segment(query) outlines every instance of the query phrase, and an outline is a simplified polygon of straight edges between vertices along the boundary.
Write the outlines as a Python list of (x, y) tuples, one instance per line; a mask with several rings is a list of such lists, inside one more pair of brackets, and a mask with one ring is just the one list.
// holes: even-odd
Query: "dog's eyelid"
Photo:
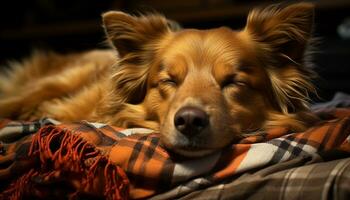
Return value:
[(236, 75), (234, 74), (230, 75), (229, 75), (224, 78), (221, 84), (221, 85), (223, 88), (227, 86), (232, 85), (236, 83)]
[(241, 86), (245, 86), (248, 84), (244, 81), (239, 80), (234, 83), (237, 85)]
[(177, 83), (176, 79), (169, 77), (164, 78), (160, 79), (160, 83), (168, 84), (171, 85), (176, 86), (177, 84)]
[(247, 72), (251, 72), (253, 69), (253, 65), (246, 62), (243, 62), (243, 61), (239, 63), (237, 69), (238, 71)]
[(230, 86), (247, 86), (247, 82), (243, 80), (238, 78), (236, 74), (232, 74), (234, 75), (230, 75), (226, 76), (224, 80), (222, 81), (221, 86), (223, 88)]

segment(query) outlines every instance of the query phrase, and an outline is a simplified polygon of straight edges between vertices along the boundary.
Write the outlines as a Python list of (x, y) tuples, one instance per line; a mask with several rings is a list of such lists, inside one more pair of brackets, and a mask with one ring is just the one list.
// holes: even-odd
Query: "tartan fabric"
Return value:
[(346, 158), (325, 162), (320, 158), (313, 157), (301, 158), (302, 157), (270, 166), (255, 172), (247, 173), (239, 177), (233, 178), (206, 188), (201, 187), (201, 182), (205, 182), (199, 178), (194, 182), (180, 185), (164, 193), (153, 197), (152, 200), (169, 199), (175, 199), (190, 200), (194, 199), (209, 200), (214, 200), (221, 199), (225, 200), (240, 199), (260, 200), (283, 199), (289, 200), (296, 199), (308, 199), (312, 200), (327, 199), (349, 199), (350, 193), (350, 158)]
[[(109, 164), (121, 168), (126, 174), (130, 183), (129, 194), (131, 199), (145, 198), (164, 199), (184, 198), (191, 197), (191, 194), (196, 194), (199, 199), (217, 199), (205, 193), (211, 191), (218, 191), (217, 193), (223, 195), (220, 190), (229, 186), (223, 182), (233, 180), (232, 184), (238, 184), (235, 182), (253, 171), (264, 170), (275, 167), (279, 169), (291, 162), (313, 158), (318, 158), (320, 162), (325, 160), (329, 152), (344, 152), (348, 157), (350, 150), (350, 109), (338, 109), (321, 113), (328, 119), (301, 133), (290, 133), (287, 129), (282, 127), (270, 130), (263, 133), (245, 138), (237, 144), (233, 144), (224, 149), (207, 156), (195, 159), (186, 159), (169, 154), (160, 144), (158, 134), (146, 129), (121, 129), (97, 123), (82, 122), (69, 124), (49, 125), (45, 121), (29, 123), (22, 123), (6, 121), (1, 122), (0, 139), (4, 136), (16, 135), (25, 136), (20, 139), (7, 139), (1, 146), (0, 162), (12, 163), (5, 165), (0, 165), (0, 179), (3, 184), (16, 181), (13, 177), (20, 178), (37, 166), (33, 164), (27, 167), (17, 165), (28, 157), (16, 155), (28, 155), (31, 146), (37, 141), (41, 141), (38, 132), (32, 135), (39, 127), (44, 126), (39, 132), (49, 137), (54, 137), (53, 135), (59, 133), (67, 133), (81, 139), (93, 148), (95, 153), (107, 159)], [(282, 183), (289, 184), (289, 176), (278, 175)], [(58, 144), (48, 146), (49, 149), (56, 145), (63, 146), (67, 145), (62, 140), (52, 140)], [(269, 183), (266, 179), (262, 179), (262, 183), (258, 181), (256, 187)], [(74, 143), (70, 147), (79, 151), (81, 147), (76, 147)], [(105, 173), (106, 177), (118, 175)], [(5, 190), (9, 186), (5, 184), (1, 187)], [(212, 187), (199, 193), (200, 189)], [(326, 159), (331, 160), (338, 158), (334, 156)], [(282, 191), (280, 196), (288, 194)], [(286, 191), (292, 190), (283, 186)], [(9, 123), (13, 131), (9, 131)], [(279, 185), (272, 186), (268, 185), (264, 187), (274, 187)], [(84, 162), (93, 162), (86, 159)], [(249, 192), (254, 193), (255, 189)], [(101, 196), (105, 196), (103, 191)], [(226, 197), (230, 199), (230, 194)]]

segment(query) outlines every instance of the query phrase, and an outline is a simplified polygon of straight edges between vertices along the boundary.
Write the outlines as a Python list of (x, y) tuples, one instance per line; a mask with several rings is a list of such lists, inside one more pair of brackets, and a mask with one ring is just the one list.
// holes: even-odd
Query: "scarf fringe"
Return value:
[[(71, 199), (77, 199), (81, 193), (103, 196), (107, 199), (120, 200), (128, 199), (129, 191), (129, 182), (125, 173), (120, 167), (113, 164), (90, 143), (86, 141), (78, 134), (72, 133), (71, 131), (54, 126), (47, 126), (42, 128), (32, 137), (32, 141), (29, 150), (28, 155), (30, 159), (39, 158), (41, 163), (37, 168), (31, 169), (15, 181), (0, 195), (0, 199), (18, 200), (23, 198), (28, 195), (40, 195), (40, 191), (36, 189), (34, 179), (39, 176), (44, 180), (65, 176), (64, 173), (73, 173), (79, 176), (79, 185), (74, 184), (76, 191), (68, 197)], [(103, 191), (98, 187), (104, 185)], [(98, 178), (98, 184), (95, 183)]]

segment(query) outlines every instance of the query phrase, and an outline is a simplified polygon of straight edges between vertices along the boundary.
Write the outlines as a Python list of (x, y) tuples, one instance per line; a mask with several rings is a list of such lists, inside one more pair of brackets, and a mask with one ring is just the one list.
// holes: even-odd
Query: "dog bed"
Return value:
[(122, 129), (102, 124), (83, 121), (69, 124), (63, 124), (51, 119), (45, 119), (29, 122), (2, 120), (0, 124), (0, 199), (142, 199), (146, 198), (155, 199), (318, 199), (346, 199), (350, 193), (350, 108), (330, 108), (324, 109), (317, 107), (317, 113), (323, 120), (304, 132), (293, 133), (284, 127), (277, 128), (244, 138), (237, 144), (233, 144), (211, 155), (199, 158), (183, 158), (166, 151), (160, 144), (158, 135), (147, 129)]

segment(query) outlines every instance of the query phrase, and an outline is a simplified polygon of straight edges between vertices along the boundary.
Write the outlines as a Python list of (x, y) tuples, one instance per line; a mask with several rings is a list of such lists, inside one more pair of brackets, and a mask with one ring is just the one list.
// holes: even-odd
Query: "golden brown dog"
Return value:
[(108, 12), (103, 15), (103, 21), (108, 40), (116, 50), (96, 50), (78, 54), (62, 55), (51, 53), (35, 53), (28, 59), (20, 63), (12, 63), (12, 69), (0, 78), (0, 117), (28, 120), (41, 117), (51, 117), (62, 121), (85, 120), (102, 122), (123, 127), (145, 127), (160, 131), (162, 143), (168, 148), (178, 153), (188, 156), (197, 156), (207, 154), (223, 147), (245, 134), (278, 126), (287, 127), (295, 131), (304, 130), (312, 118), (308, 108), (308, 92), (315, 90), (311, 83), (312, 71), (306, 64), (305, 54), (310, 43), (313, 23), (313, 5), (306, 3), (300, 3), (284, 7), (272, 6), (262, 9), (255, 9), (249, 13), (246, 25), (242, 30), (236, 31), (223, 27), (209, 30), (181, 29), (174, 23), (159, 15), (133, 16), (120, 12)]

